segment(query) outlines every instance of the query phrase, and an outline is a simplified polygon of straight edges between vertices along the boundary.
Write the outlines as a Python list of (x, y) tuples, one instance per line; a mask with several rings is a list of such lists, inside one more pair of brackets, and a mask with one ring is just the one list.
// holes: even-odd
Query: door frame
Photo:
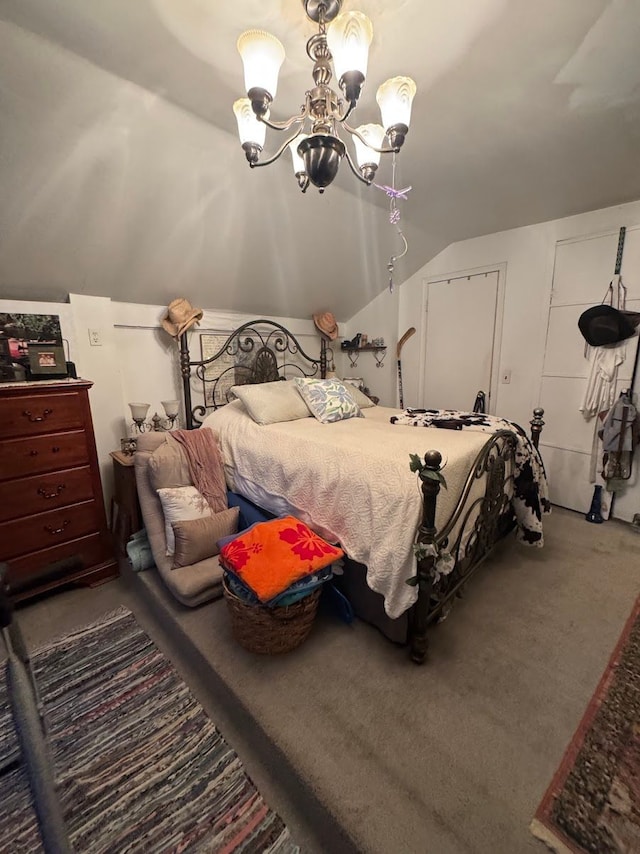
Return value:
[(428, 284), (465, 278), (469, 279), (473, 276), (497, 273), (498, 277), (493, 343), (490, 386), (487, 399), (487, 413), (495, 414), (500, 376), (500, 362), (502, 338), (507, 262), (499, 263), (459, 270), (454, 272), (429, 276), (422, 281), (420, 335), (418, 383), (419, 399), (419, 405), (424, 407), (424, 389), (425, 375), (427, 315), (428, 307)]

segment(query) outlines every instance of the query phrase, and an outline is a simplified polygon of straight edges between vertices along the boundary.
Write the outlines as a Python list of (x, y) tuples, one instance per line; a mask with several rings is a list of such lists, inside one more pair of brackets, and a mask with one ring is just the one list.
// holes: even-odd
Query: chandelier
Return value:
[[(302, 0), (307, 17), (318, 25), (318, 31), (307, 41), (307, 54), (313, 62), (313, 87), (307, 91), (300, 113), (282, 122), (270, 119), (270, 109), (276, 94), (279, 70), (285, 58), (284, 48), (278, 39), (262, 30), (249, 30), (239, 37), (237, 46), (243, 61), (247, 97), (238, 99), (233, 106), (242, 148), (251, 167), (266, 166), (277, 160), (287, 148), (291, 151), (295, 176), (303, 193), (312, 183), (322, 193), (333, 181), (344, 157), (357, 178), (367, 185), (372, 183), (382, 154), (394, 154), (399, 152), (409, 128), (412, 101), (417, 87), (410, 77), (394, 77), (379, 86), (376, 97), (382, 115), (382, 124), (367, 124), (354, 128), (346, 122), (358, 102), (367, 73), (368, 51), (373, 35), (372, 22), (361, 12), (340, 12), (343, 0)], [(273, 156), (260, 160), (268, 127), (281, 132), (292, 131)], [(354, 143), (357, 168), (347, 147), (338, 134), (338, 128), (349, 133)], [(343, 98), (330, 85), (332, 77), (331, 60)]]

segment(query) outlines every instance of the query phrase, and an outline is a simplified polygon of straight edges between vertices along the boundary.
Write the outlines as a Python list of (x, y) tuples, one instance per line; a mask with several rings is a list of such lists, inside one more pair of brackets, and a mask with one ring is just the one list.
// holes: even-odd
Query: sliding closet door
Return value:
[(489, 402), (492, 381), (499, 275), (497, 271), (473, 275), (426, 282), (426, 328), (423, 367), (423, 399), (424, 407), (471, 410), (478, 391), (483, 389)]
[[(585, 342), (578, 328), (578, 318), (585, 309), (602, 301), (614, 271), (618, 239), (618, 230), (605, 234), (559, 242), (556, 247), (552, 295), (550, 304), (540, 403), (544, 407), (546, 425), (542, 434), (541, 449), (550, 480), (550, 496), (553, 503), (582, 512), (588, 512), (593, 492), (589, 474), (595, 420), (586, 421), (579, 410), (585, 393), (590, 365), (584, 354)], [(627, 308), (640, 311), (640, 229), (627, 229), (621, 274), (627, 289)], [(620, 367), (618, 375), (618, 391), (629, 387), (637, 341), (635, 336), (628, 344), (626, 362)], [(640, 506), (637, 491), (635, 501), (621, 493), (616, 499), (615, 517), (631, 519)], [(633, 492), (637, 471), (626, 492)]]

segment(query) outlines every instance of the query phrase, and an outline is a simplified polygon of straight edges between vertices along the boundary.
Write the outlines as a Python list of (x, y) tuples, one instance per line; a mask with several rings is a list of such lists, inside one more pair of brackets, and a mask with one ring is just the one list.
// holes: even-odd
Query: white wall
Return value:
[(397, 370), (396, 351), (399, 323), (398, 315), (399, 305), (399, 294), (397, 288), (393, 294), (387, 289), (373, 300), (362, 310), (340, 327), (341, 336), (351, 340), (358, 332), (367, 334), (370, 342), (373, 338), (384, 338), (387, 349), (382, 366), (378, 367), (372, 351), (358, 354), (357, 367), (352, 367), (346, 354), (340, 352), (342, 374), (338, 372), (338, 376), (355, 376), (362, 377), (371, 393), (379, 397), (381, 405), (396, 406), (396, 384)]
[[(640, 224), (640, 201), (557, 220), (489, 235), (452, 244), (401, 286), (399, 294), (398, 322), (393, 343), (409, 324), (418, 327), (421, 320), (423, 283), (429, 278), (469, 272), (489, 266), (505, 264), (506, 274), (503, 331), (500, 352), (500, 373), (511, 369), (511, 383), (498, 385), (495, 412), (526, 425), (539, 400), (556, 242)], [(407, 347), (403, 354), (403, 382), (406, 400), (422, 403), (422, 390), (418, 388), (419, 365), (418, 350)], [(640, 510), (640, 483), (617, 495), (614, 515), (627, 519)], [(377, 315), (375, 301), (359, 314), (362, 325)], [(610, 270), (613, 275), (615, 258), (610, 258)], [(636, 393), (640, 388), (640, 376), (635, 385)], [(637, 453), (634, 466), (640, 466)], [(608, 283), (604, 281), (603, 293)]]

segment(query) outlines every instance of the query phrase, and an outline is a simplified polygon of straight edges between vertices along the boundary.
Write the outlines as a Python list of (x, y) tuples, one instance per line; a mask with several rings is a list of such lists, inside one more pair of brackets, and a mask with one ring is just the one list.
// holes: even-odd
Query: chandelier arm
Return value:
[(285, 121), (273, 121), (264, 117), (259, 117), (258, 120), (265, 124), (268, 127), (274, 130), (280, 131), (287, 130), (297, 122), (304, 122), (304, 121), (308, 114), (307, 104), (305, 105), (300, 114), (292, 117)]
[(264, 161), (260, 161), (250, 164), (252, 168), (255, 168), (269, 165), (277, 160), (282, 154), (289, 144), (299, 136), (303, 128), (302, 124), (295, 133), (281, 145), (274, 155)]
[(346, 124), (346, 120), (354, 109), (356, 105), (356, 101), (351, 101), (345, 113), (342, 117), (338, 115), (335, 118), (336, 121), (343, 125), (349, 130), (349, 126)]
[(345, 129), (368, 147), (374, 151), (381, 154), (395, 153), (399, 153), (400, 149), (398, 148), (385, 148), (383, 147), (379, 148), (372, 145), (371, 142), (364, 138), (358, 130), (352, 127), (345, 122), (341, 123)]
[(351, 157), (348, 150), (345, 145), (345, 156), (348, 163), (354, 175), (363, 183), (367, 186), (371, 186), (372, 180), (366, 180), (360, 173), (356, 168)]

